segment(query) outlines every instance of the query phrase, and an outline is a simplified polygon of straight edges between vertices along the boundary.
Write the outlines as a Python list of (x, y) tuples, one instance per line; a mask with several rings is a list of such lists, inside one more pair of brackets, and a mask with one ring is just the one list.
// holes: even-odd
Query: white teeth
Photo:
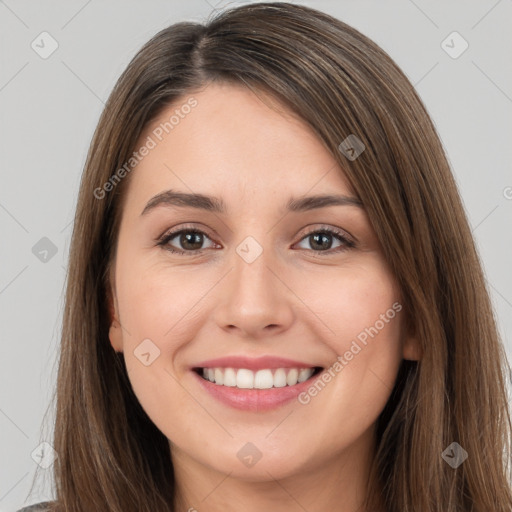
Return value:
[(248, 369), (220, 368), (203, 368), (202, 374), (205, 379), (220, 385), (231, 387), (236, 387), (242, 389), (269, 389), (273, 387), (278, 388), (295, 385), (308, 379), (314, 374), (314, 368), (281, 368), (274, 370), (268, 369), (264, 369), (254, 372)]
[[(280, 368), (281, 369), (277, 369), (274, 375), (274, 387), (282, 387), (286, 386), (287, 382), (287, 378), (286, 373), (284, 369)], [(311, 372), (310, 376), (313, 373)]]
[(274, 382), (271, 370), (267, 369), (263, 369), (265, 370), (260, 370), (256, 372), (254, 380), (254, 388), (259, 389), (268, 389), (272, 387)]
[(298, 377), (298, 381), (299, 383), (304, 381), (308, 379), (311, 375), (311, 374), (309, 371), (309, 369), (301, 369), (299, 372)]
[(237, 373), (236, 382), (236, 387), (246, 389), (250, 389), (254, 388), (254, 372), (247, 369), (239, 369)]
[(214, 374), (215, 382), (222, 385), (223, 383), (224, 378), (222, 370), (218, 368), (217, 367), (214, 371)]
[(287, 384), (289, 385), (293, 385), (297, 383), (298, 381), (298, 376), (299, 372), (297, 369), (293, 368), (294, 369), (289, 370), (287, 377)]
[(223, 384), (224, 386), (235, 387), (237, 382), (236, 373), (234, 369), (232, 368), (227, 368), (224, 373), (224, 380)]

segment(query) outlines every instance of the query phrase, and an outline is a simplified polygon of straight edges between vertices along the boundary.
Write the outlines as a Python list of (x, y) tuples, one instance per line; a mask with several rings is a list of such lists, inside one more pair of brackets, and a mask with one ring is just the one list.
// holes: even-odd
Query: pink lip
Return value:
[(191, 368), (213, 368), (217, 367), (222, 368), (243, 368), (255, 371), (262, 369), (295, 368), (311, 368), (317, 366), (313, 364), (298, 361), (285, 358), (270, 356), (265, 356), (254, 358), (243, 356), (229, 356), (200, 362)]
[[(295, 399), (299, 394), (307, 389), (321, 373), (317, 374), (311, 378), (301, 383), (291, 386), (286, 386), (281, 388), (259, 389), (242, 389), (219, 385), (206, 380), (196, 372), (192, 371), (200, 386), (211, 395), (222, 403), (231, 407), (247, 411), (261, 412), (271, 410), (279, 407)], [(222, 366), (217, 361), (216, 366)]]

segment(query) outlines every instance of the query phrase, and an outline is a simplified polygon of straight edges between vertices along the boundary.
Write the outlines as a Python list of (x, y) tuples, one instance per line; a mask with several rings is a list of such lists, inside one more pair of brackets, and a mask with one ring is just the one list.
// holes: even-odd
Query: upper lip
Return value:
[(289, 368), (315, 368), (318, 366), (313, 364), (285, 358), (266, 355), (257, 358), (253, 358), (245, 356), (230, 356), (207, 360), (194, 365), (192, 368), (242, 368), (251, 370)]

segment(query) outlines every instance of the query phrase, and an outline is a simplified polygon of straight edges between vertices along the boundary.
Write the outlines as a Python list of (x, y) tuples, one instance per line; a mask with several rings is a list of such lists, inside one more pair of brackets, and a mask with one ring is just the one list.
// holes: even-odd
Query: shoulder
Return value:
[(49, 510), (49, 506), (54, 502), (45, 501), (47, 502), (42, 502), (28, 506), (17, 511), (18, 512), (45, 512)]

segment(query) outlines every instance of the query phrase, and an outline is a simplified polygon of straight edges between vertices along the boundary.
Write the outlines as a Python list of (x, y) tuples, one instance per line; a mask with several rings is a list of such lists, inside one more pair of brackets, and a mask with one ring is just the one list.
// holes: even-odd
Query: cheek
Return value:
[(154, 267), (125, 269), (124, 278), (119, 284), (118, 298), (121, 318), (126, 329), (129, 333), (125, 338), (133, 348), (144, 339), (149, 338), (158, 346), (162, 353), (171, 356), (181, 343), (194, 337), (194, 328), (201, 326), (194, 320), (202, 309), (201, 299), (213, 284), (205, 283), (205, 279), (197, 279), (189, 272), (185, 272), (177, 269)]
[(201, 413), (196, 404), (177, 379), (182, 378), (179, 370), (183, 365), (181, 349), (194, 339), (204, 323), (204, 309), (207, 302), (204, 297), (208, 290), (212, 288), (219, 279), (215, 276), (202, 276), (199, 280), (193, 273), (178, 268), (172, 269), (158, 265), (139, 265), (133, 260), (129, 263), (119, 262), (119, 278), (117, 285), (119, 309), (123, 328), (123, 349), (125, 362), (133, 390), (142, 407), (161, 431), (167, 434), (171, 425), (177, 425), (189, 414), (194, 417)]
[[(324, 413), (323, 421), (345, 431), (359, 432), (363, 425), (369, 426), (375, 420), (387, 401), (392, 390), (401, 360), (402, 307), (399, 291), (392, 276), (379, 261), (373, 265), (355, 266), (339, 269), (323, 276), (319, 275), (313, 280), (303, 283), (304, 287), (298, 294), (304, 297), (309, 288), (307, 303), (321, 321), (316, 322), (316, 332), (321, 332), (321, 340), (332, 349), (333, 357), (328, 374), (324, 375), (325, 393), (322, 383), (304, 397), (303, 403), (310, 403), (321, 418)], [(337, 420), (328, 417), (333, 411), (351, 411), (350, 419), (341, 413)], [(314, 281), (316, 287), (310, 287)]]
[(313, 314), (308, 316), (315, 322), (314, 328), (323, 342), (329, 344), (338, 356), (350, 349), (353, 341), (358, 340), (363, 344), (377, 338), (387, 341), (374, 347), (374, 351), (380, 352), (382, 345), (398, 345), (400, 338), (400, 323), (399, 312), (401, 308), (399, 291), (391, 274), (379, 258), (369, 258), (364, 264), (351, 264), (338, 268), (326, 268), (316, 274), (294, 282), (294, 290), (303, 300)]

